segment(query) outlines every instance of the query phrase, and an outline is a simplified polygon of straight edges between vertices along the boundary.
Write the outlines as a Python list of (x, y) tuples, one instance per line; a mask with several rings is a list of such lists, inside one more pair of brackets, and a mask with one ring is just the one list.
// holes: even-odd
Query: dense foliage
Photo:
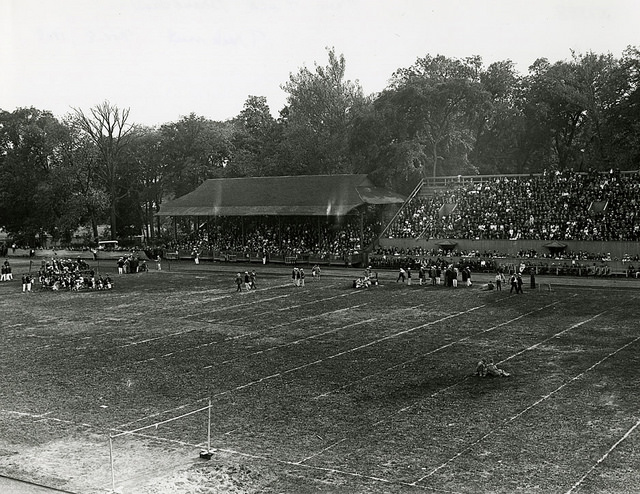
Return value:
[(121, 109), (106, 101), (85, 112), (79, 109), (62, 120), (47, 111), (24, 107), (11, 112), (0, 110), (0, 228), (34, 246), (45, 233), (56, 239), (68, 239), (79, 226), (88, 227), (89, 237), (97, 237), (97, 224), (108, 222), (113, 239), (144, 232), (149, 239), (158, 236), (162, 226), (152, 219), (162, 201), (186, 194), (208, 178), (308, 174), (366, 173), (379, 184), (406, 193), (422, 178), (463, 174), (537, 173), (545, 170), (636, 169), (640, 156), (640, 50), (630, 46), (621, 56), (574, 53), (571, 59), (552, 63), (545, 59), (536, 60), (525, 75), (517, 73), (511, 60), (484, 65), (479, 56), (460, 59), (427, 55), (391, 75), (388, 87), (379, 94), (365, 95), (358, 82), (346, 80), (346, 60), (329, 48), (327, 66), (302, 67), (281, 86), (288, 96), (286, 105), (274, 119), (265, 97), (249, 95), (239, 116), (223, 123), (192, 114), (154, 128), (143, 128), (129, 121), (129, 109)]

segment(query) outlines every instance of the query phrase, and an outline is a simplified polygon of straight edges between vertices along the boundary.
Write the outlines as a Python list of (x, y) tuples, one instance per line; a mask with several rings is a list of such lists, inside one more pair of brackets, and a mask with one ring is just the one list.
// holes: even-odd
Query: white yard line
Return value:
[[(207, 290), (188, 292), (180, 292), (179, 297), (190, 294), (197, 294), (201, 295), (210, 292), (219, 292), (225, 294), (221, 296), (186, 302), (180, 301), (180, 307), (193, 304), (203, 304), (233, 297), (235, 294), (229, 294), (227, 290), (212, 289)], [(107, 332), (98, 332), (92, 335), (79, 337), (78, 339), (83, 342), (90, 339), (99, 338), (121, 333), (115, 330)], [(56, 345), (48, 344), (35, 347), (32, 350), (41, 350), (51, 348), (59, 348), (63, 347), (67, 348), (71, 345), (75, 344), (75, 340), (70, 342), (65, 342), (64, 345)], [(112, 308), (112, 313), (117, 313), (119, 310), (138, 305), (133, 303), (118, 304)], [(155, 339), (149, 339), (138, 342), (133, 342), (116, 347), (121, 348), (129, 346), (134, 346), (140, 343), (145, 343)], [(261, 288), (255, 291), (266, 291), (287, 286), (289, 285), (277, 285), (277, 286)], [(111, 317), (104, 320), (112, 322), (132, 319), (126, 318)], [(174, 299), (178, 300), (178, 295), (174, 296), (170, 294), (164, 297), (165, 301)], [(172, 333), (174, 334), (157, 337), (159, 339), (182, 333)], [(180, 318), (186, 319), (196, 314), (189, 314)], [(128, 297), (128, 295), (113, 295), (119, 298)], [(25, 326), (21, 323), (9, 327), (20, 326)], [(193, 331), (200, 328), (186, 331), (187, 332)], [(267, 301), (273, 299), (263, 299)], [(84, 354), (80, 354), (79, 356), (84, 356)], [(248, 303), (256, 303), (256, 301)], [(237, 305), (232, 308), (239, 307)], [(281, 297), (286, 297), (286, 294)], [(248, 305), (246, 303), (241, 305)], [(208, 311), (203, 313), (212, 312)]]
[[(182, 331), (180, 331), (142, 340), (139, 340), (114, 347), (116, 348), (124, 348), (134, 346), (172, 337), (179, 336), (192, 332), (202, 330), (202, 327), (195, 327), (197, 328), (192, 328)], [(266, 299), (257, 300), (250, 302), (241, 304), (217, 309), (212, 311), (207, 311), (206, 313), (214, 312), (241, 307), (258, 303), (271, 301), (277, 299), (288, 297), (290, 295), (283, 295)], [(154, 360), (159, 357), (154, 357), (156, 358), (147, 359), (136, 362), (131, 362), (132, 364)], [(180, 317), (183, 319), (194, 316), (192, 315)], [(212, 321), (207, 321), (207, 323), (212, 323)], [(200, 320), (195, 322), (201, 322)], [(173, 353), (179, 353), (178, 351)], [(77, 356), (83, 356), (83, 354)]]
[(349, 292), (347, 293), (333, 296), (320, 299), (314, 299), (310, 301), (291, 306), (284, 307), (276, 310), (281, 312), (299, 308), (308, 305), (314, 305), (318, 303), (336, 299), (339, 298), (343, 298), (354, 294), (361, 293), (359, 292)]
[(89, 424), (76, 422), (49, 416), (53, 412), (47, 412), (40, 414), (36, 414), (25, 412), (21, 412), (12, 410), (0, 409), (0, 412), (9, 415), (13, 415), (35, 419), (36, 422), (43, 421), (49, 421), (71, 425), (91, 428), (95, 428)]
[[(393, 334), (341, 352), (276, 373), (272, 374), (224, 391), (219, 392), (211, 396), (212, 399), (221, 397), (242, 389), (245, 389), (272, 379), (323, 363), (327, 361), (368, 347), (419, 329), (425, 325), (421, 325)], [(203, 398), (190, 404), (180, 406), (137, 419), (119, 426), (123, 428), (135, 423), (164, 414), (179, 410), (185, 407), (202, 402)], [(473, 311), (484, 306), (479, 306), (471, 309), (443, 317), (441, 320), (449, 319), (458, 315)], [(351, 307), (329, 312), (334, 313), (352, 309), (354, 307)], [(202, 368), (213, 368), (214, 364)], [(312, 317), (317, 318), (318, 314)]]
[(296, 462), (294, 462), (295, 464), (300, 465), (322, 454), (335, 446), (336, 446), (347, 440), (347, 438), (343, 438), (318, 451), (313, 454), (302, 459)]
[(189, 319), (196, 318), (203, 315), (238, 308), (242, 308), (247, 306), (269, 301), (276, 300), (289, 297), (290, 293), (269, 298), (263, 299), (259, 299), (251, 301), (246, 300), (240, 303), (234, 305), (221, 307), (211, 310), (204, 311), (199, 313), (191, 313), (187, 315), (179, 317), (182, 319)]
[(407, 329), (369, 342), (362, 345), (345, 350), (324, 358), (317, 362), (321, 362), (361, 350), (388, 340), (393, 339), (440, 322), (477, 310), (485, 306), (484, 304), (470, 309), (449, 315), (437, 320)]
[[(433, 323), (433, 322), (398, 332), (369, 342), (365, 344), (342, 351), (314, 361), (310, 362), (267, 376), (255, 380), (236, 387), (215, 394), (211, 396), (212, 399), (227, 395), (236, 391), (257, 385), (269, 380), (302, 370), (314, 366), (321, 364), (329, 360), (343, 356), (400, 336), (409, 333)], [(440, 319), (441, 321), (477, 310), (485, 305), (466, 310)]]
[[(235, 358), (222, 361), (216, 365), (223, 365), (245, 359), (245, 358), (296, 345), (306, 341), (318, 338), (350, 328), (364, 324), (371, 323), (377, 320), (375, 317), (370, 319), (362, 320), (323, 332), (314, 334), (310, 336), (267, 348), (249, 353)], [(214, 367), (211, 365), (204, 368)]]
[(332, 468), (315, 466), (293, 461), (261, 455), (252, 454), (240, 452), (236, 450), (221, 448), (216, 448), (215, 451), (244, 457), (256, 460), (269, 461), (296, 467), (344, 476), (373, 481), (390, 485), (398, 485), (410, 488), (416, 488), (421, 490), (447, 494), (460, 494), (455, 491), (434, 488), (427, 486), (421, 486), (411, 483), (363, 474), (356, 472)]
[(289, 326), (293, 324), (297, 324), (303, 321), (316, 319), (319, 320), (325, 315), (338, 313), (350, 310), (368, 305), (368, 303), (365, 303), (354, 306), (351, 306), (319, 314), (314, 314), (306, 317), (298, 318), (276, 325), (270, 326), (270, 330), (284, 327)]
[[(258, 334), (261, 331), (255, 331), (211, 341), (165, 354), (135, 361), (131, 361), (121, 365), (109, 367), (111, 369), (115, 369), (124, 368), (175, 356), (180, 354), (223, 343)], [(219, 365), (228, 364), (246, 357), (299, 343), (308, 339), (312, 339), (325, 334), (339, 331), (354, 324), (334, 329), (326, 332), (314, 335), (288, 343), (276, 346), (259, 351), (245, 354), (241, 357), (201, 367), (203, 369), (207, 369)], [(322, 314), (316, 315), (313, 317), (322, 317), (331, 314), (342, 312), (367, 305), (366, 303), (346, 308), (326, 312)], [(165, 337), (179, 335), (200, 329), (202, 328), (195, 328), (190, 330), (163, 336)], [(287, 324), (294, 324), (304, 319), (297, 319)], [(161, 337), (139, 342), (142, 343), (162, 338)], [(361, 324), (365, 322), (371, 322), (372, 320), (361, 321), (355, 324)]]
[[(347, 438), (341, 439), (307, 457), (295, 462), (263, 456), (246, 454), (231, 450), (220, 449), (220, 451), (248, 457), (257, 458), (328, 472), (396, 485), (401, 485), (443, 492), (452, 492), (417, 485), (447, 466), (482, 441), (498, 432), (523, 415), (579, 379), (618, 353), (640, 340), (639, 336), (633, 340), (613, 351), (585, 370), (516, 414), (503, 421), (501, 426), (490, 431), (468, 445), (463, 449), (424, 476), (411, 483), (386, 479), (333, 468), (328, 468), (306, 465), (304, 463), (322, 454), (347, 440)], [(640, 426), (640, 419), (568, 490), (564, 494), (571, 494), (577, 490), (588, 476), (625, 440)], [(1, 409), (2, 413), (28, 417), (41, 420), (47, 420), (93, 428), (90, 424), (81, 424), (48, 416), (52, 413), (35, 414)], [(508, 360), (527, 351), (533, 350), (543, 343), (591, 321), (605, 313), (603, 312), (570, 327), (503, 360)], [(200, 446), (181, 441), (166, 439), (124, 430), (125, 426), (140, 421), (136, 420), (112, 430), (121, 434), (134, 435), (150, 439), (175, 443), (195, 447)], [(236, 387), (234, 390), (239, 390), (284, 374), (295, 371), (334, 357), (334, 356), (313, 362)], [(338, 354), (341, 355), (396, 336), (392, 335)], [(403, 334), (425, 326), (424, 325), (398, 333)], [(458, 315), (479, 309), (477, 307), (458, 313)], [(184, 405), (171, 410), (182, 409), (191, 405)], [(491, 331), (505, 323), (483, 331)], [(231, 391), (229, 390), (213, 396), (220, 396)], [(200, 403), (210, 398), (204, 398), (194, 403)], [(519, 319), (534, 312), (533, 311), (511, 321)], [(536, 310), (543, 310), (546, 306)], [(165, 412), (152, 415), (157, 416)], [(405, 410), (411, 407), (406, 407), (401, 410)], [(447, 316), (444, 320), (453, 316)]]
[(606, 460), (609, 455), (624, 441), (640, 426), (640, 420), (638, 420), (617, 442), (613, 444), (605, 454), (598, 459), (595, 463), (578, 481), (573, 484), (571, 488), (566, 491), (565, 494), (571, 494), (577, 490), (586, 479), (602, 462)]
[[(211, 396), (211, 398), (217, 398), (231, 393), (263, 382), (266, 380), (275, 378), (314, 365), (316, 365), (325, 361), (356, 350), (354, 348), (349, 350), (290, 369), (244, 384), (240, 386), (223, 391)], [(147, 420), (169, 413), (178, 411), (190, 406), (193, 406), (207, 400), (209, 398), (203, 398), (192, 402), (151, 414), (120, 425), (117, 429), (123, 429), (133, 424)], [(440, 321), (481, 308), (485, 305), (444, 317)], [(461, 380), (439, 391), (431, 396), (434, 396), (445, 390), (455, 386), (465, 380)], [(420, 401), (404, 408), (392, 415), (392, 416), (410, 409)], [(366, 345), (356, 348), (362, 348), (390, 338), (392, 336), (377, 340)], [(424, 326), (415, 327), (397, 334), (398, 335), (413, 331)], [(567, 332), (564, 329), (561, 333)], [(377, 423), (381, 423), (388, 418)]]

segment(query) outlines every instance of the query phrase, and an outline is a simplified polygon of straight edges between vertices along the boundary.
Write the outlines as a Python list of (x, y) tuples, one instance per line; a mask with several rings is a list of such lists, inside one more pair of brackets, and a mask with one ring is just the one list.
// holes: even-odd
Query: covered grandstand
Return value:
[[(263, 245), (256, 243), (240, 252), (237, 246), (219, 246), (212, 240), (218, 225), (223, 224), (240, 228), (236, 236), (241, 238), (240, 244), (248, 245), (247, 239), (259, 223), (264, 231), (266, 223), (271, 223), (273, 229), (278, 229), (277, 238), (282, 238), (280, 230), (290, 227), (292, 221), (306, 224), (317, 231), (316, 237), (323, 237), (322, 227), (327, 224), (336, 225), (345, 222), (347, 218), (357, 218), (360, 239), (363, 235), (364, 209), (369, 206), (391, 206), (405, 203), (406, 197), (387, 189), (376, 187), (365, 174), (338, 175), (290, 176), (211, 179), (206, 181), (194, 191), (176, 199), (162, 204), (158, 216), (195, 220), (196, 230), (201, 231), (200, 240), (188, 249), (176, 249), (177, 257), (193, 257), (195, 248), (200, 258), (235, 260), (239, 257), (249, 260), (261, 260), (266, 254), (261, 250), (268, 250), (269, 260), (291, 262), (303, 257), (307, 262), (314, 253), (318, 262), (344, 262), (343, 255), (360, 255), (361, 252), (340, 253), (312, 252), (293, 249), (282, 249), (282, 245), (266, 248), (264, 238), (260, 239)], [(275, 250), (282, 251), (282, 255), (276, 255)]]

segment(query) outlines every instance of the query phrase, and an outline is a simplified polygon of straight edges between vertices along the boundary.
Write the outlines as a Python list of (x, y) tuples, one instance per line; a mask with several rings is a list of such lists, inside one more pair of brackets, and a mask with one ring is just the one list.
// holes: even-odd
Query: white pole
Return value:
[(114, 469), (113, 450), (112, 437), (110, 434), (109, 439), (109, 446), (110, 452), (109, 450), (110, 456), (111, 472), (112, 492), (116, 493), (115, 492), (115, 476)]
[(211, 449), (211, 400), (209, 397), (208, 414), (208, 438), (207, 449), (207, 453), (209, 453)]

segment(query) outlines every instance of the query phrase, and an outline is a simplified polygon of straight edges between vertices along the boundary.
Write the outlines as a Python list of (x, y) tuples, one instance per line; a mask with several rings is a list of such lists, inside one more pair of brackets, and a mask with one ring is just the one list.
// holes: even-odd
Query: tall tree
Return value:
[(289, 81), (281, 86), (288, 93), (286, 109), (281, 113), (284, 136), (283, 145), (287, 148), (285, 154), (290, 157), (299, 174), (321, 174), (350, 173), (353, 167), (348, 152), (348, 135), (353, 115), (352, 110), (365, 100), (359, 83), (345, 80), (346, 62), (343, 55), (338, 56), (332, 48), (327, 50), (329, 60), (327, 66), (321, 66), (316, 63), (313, 72), (304, 66), (295, 74), (290, 74)]
[(590, 52), (582, 56), (573, 52), (571, 60), (551, 64), (545, 59), (538, 60), (529, 68), (529, 74), (524, 80), (524, 112), (526, 120), (525, 139), (526, 146), (531, 150), (530, 156), (544, 167), (573, 168), (580, 169), (587, 165), (594, 168), (607, 167), (615, 161), (616, 150), (610, 146), (611, 139), (607, 135), (607, 118), (614, 114), (628, 87), (628, 81), (617, 60), (611, 55), (597, 55)]
[(48, 186), (52, 191), (50, 203), (46, 205), (50, 210), (56, 212), (55, 222), (51, 225), (56, 232), (54, 236), (58, 236), (67, 242), (71, 241), (73, 235), (79, 226), (90, 226), (93, 234), (93, 239), (97, 240), (98, 233), (97, 229), (98, 221), (103, 222), (108, 216), (108, 198), (101, 184), (96, 182), (97, 156), (96, 148), (85, 136), (74, 129), (72, 117), (68, 117), (61, 122), (65, 129), (64, 136), (60, 143), (59, 158), (54, 173), (50, 174), (48, 181)]
[(226, 122), (215, 122), (196, 115), (192, 113), (176, 122), (168, 123), (161, 126), (160, 131), (162, 160), (165, 167), (166, 192), (178, 197), (192, 191), (205, 180), (222, 176), (224, 168), (227, 164), (232, 153), (232, 146), (233, 124)]
[(75, 116), (71, 115), (64, 123), (70, 131), (64, 148), (66, 171), (74, 193), (77, 206), (75, 210), (79, 215), (79, 224), (89, 227), (93, 242), (97, 241), (99, 236), (98, 225), (104, 223), (109, 216), (109, 199), (101, 181), (98, 177), (99, 163), (99, 154), (96, 147), (86, 133), (82, 132), (75, 123)]
[(520, 173), (526, 171), (522, 169), (523, 159), (520, 149), (520, 141), (524, 125), (523, 115), (521, 109), (521, 77), (516, 71), (512, 61), (508, 60), (491, 63), (480, 75), (481, 84), (488, 96), (479, 110), (478, 114), (474, 147), (469, 156), (471, 161), (481, 174)]
[(413, 66), (398, 70), (393, 76), (389, 92), (392, 101), (400, 107), (407, 121), (407, 129), (409, 138), (417, 141), (430, 159), (430, 164), (420, 162), (425, 177), (429, 168), (434, 176), (438, 175), (438, 163), (442, 161), (441, 170), (456, 173), (473, 171), (467, 155), (473, 148), (479, 110), (488, 96), (479, 80), (483, 61), (477, 56), (461, 59), (453, 59), (439, 55), (435, 57), (428, 55), (417, 60)]
[(265, 97), (249, 96), (246, 101), (240, 114), (234, 119), (233, 148), (232, 155), (225, 170), (225, 175), (237, 177), (242, 176), (257, 176), (272, 175), (274, 170), (277, 170), (277, 148), (279, 141), (279, 134), (277, 130), (277, 124), (271, 113)]
[(106, 101), (89, 110), (88, 115), (80, 109), (74, 109), (78, 127), (92, 142), (97, 148), (99, 165), (97, 172), (104, 186), (110, 201), (110, 222), (111, 238), (115, 239), (117, 235), (117, 215), (118, 201), (127, 194), (120, 194), (119, 185), (122, 170), (124, 149), (130, 144), (135, 137), (136, 126), (128, 121), (130, 110), (120, 108)]
[(131, 188), (130, 195), (131, 202), (135, 201), (135, 214), (130, 216), (130, 222), (133, 221), (136, 226), (142, 226), (145, 231), (145, 237), (152, 239), (160, 234), (160, 225), (158, 217), (157, 228), (154, 228), (154, 213), (158, 212), (164, 194), (166, 167), (162, 159), (162, 145), (160, 131), (154, 128), (139, 128), (138, 137), (127, 150), (126, 157), (127, 167), (131, 172), (128, 179), (135, 183), (135, 187)]
[(604, 124), (604, 128), (602, 141), (607, 144), (607, 166), (625, 169), (637, 169), (640, 161), (640, 51), (637, 47), (629, 46), (623, 53), (607, 81), (607, 86), (610, 92), (612, 87), (616, 88), (615, 97), (609, 99), (602, 110)]
[(355, 113), (349, 140), (351, 157), (354, 163), (354, 171), (358, 173), (366, 173), (377, 185), (386, 186), (403, 193), (409, 193), (422, 177), (423, 168), (422, 164), (427, 158), (422, 146), (416, 141), (408, 137), (408, 131), (404, 114), (389, 98), (389, 93), (383, 93), (373, 104), (363, 106)]
[(473, 57), (461, 60), (438, 56), (434, 57), (427, 55), (408, 68), (400, 69), (394, 73), (390, 84), (375, 100), (372, 107), (364, 107), (355, 115), (350, 147), (360, 170), (369, 169), (379, 183), (384, 183), (403, 191), (418, 179), (445, 174), (473, 173), (478, 171), (469, 160), (483, 116), (482, 112), (489, 97), (480, 80), (482, 65), (480, 57)]
[(64, 168), (64, 155), (63, 150), (68, 131), (51, 113), (33, 108), (21, 108), (12, 112), (0, 111), (0, 223), (12, 233), (32, 245), (39, 234), (50, 233), (55, 237), (60, 234), (57, 228), (59, 218), (64, 214), (66, 200), (74, 192), (61, 172)]

